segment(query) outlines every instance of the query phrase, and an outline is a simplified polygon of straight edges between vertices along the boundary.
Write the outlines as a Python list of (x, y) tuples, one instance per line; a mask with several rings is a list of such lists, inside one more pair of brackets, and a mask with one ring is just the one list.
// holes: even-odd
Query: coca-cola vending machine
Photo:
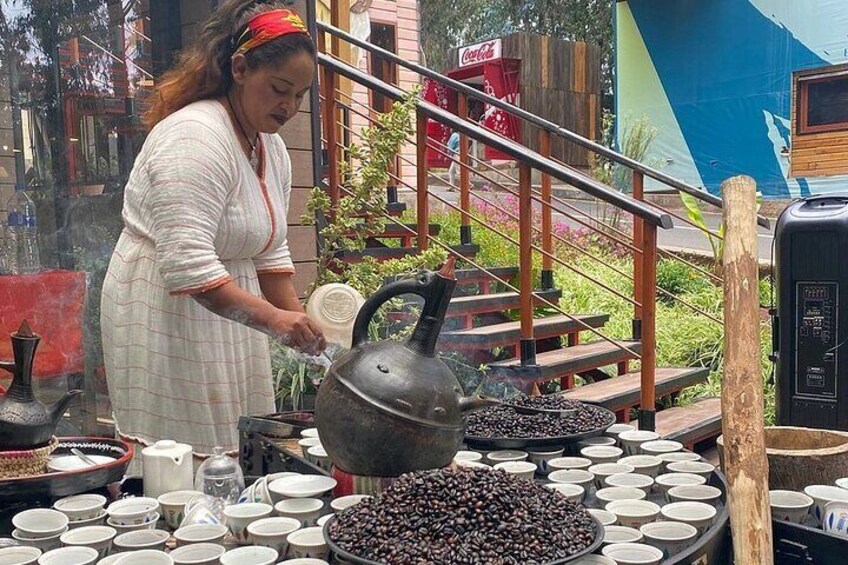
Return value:
[[(520, 105), (520, 80), (521, 60), (503, 57), (503, 46), (502, 39), (498, 38), (458, 48), (458, 67), (447, 73), (449, 77), (474, 87), (502, 101), (515, 105)], [(521, 130), (519, 120), (510, 114), (487, 104), (483, 104), (482, 116), (479, 120), (480, 125), (514, 141), (521, 142)], [(438, 151), (433, 148), (446, 143), (451, 133), (450, 128), (431, 121), (428, 125), (428, 137), (433, 141), (428, 152), (428, 165), (439, 167), (447, 166), (449, 161), (442, 151)], [(424, 98), (428, 101), (454, 113), (457, 113), (457, 95), (456, 91), (434, 81), (425, 81)], [(486, 145), (483, 157), (488, 160), (511, 160), (512, 158)]]

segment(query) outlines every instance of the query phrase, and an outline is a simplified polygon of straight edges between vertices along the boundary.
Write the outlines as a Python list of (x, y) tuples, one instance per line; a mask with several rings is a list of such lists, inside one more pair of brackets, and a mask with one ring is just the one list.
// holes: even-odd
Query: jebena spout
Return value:
[(66, 396), (61, 399), (50, 408), (48, 410), (48, 416), (55, 427), (65, 412), (71, 400), (75, 397), (83, 392), (82, 390), (76, 389), (69, 392)]

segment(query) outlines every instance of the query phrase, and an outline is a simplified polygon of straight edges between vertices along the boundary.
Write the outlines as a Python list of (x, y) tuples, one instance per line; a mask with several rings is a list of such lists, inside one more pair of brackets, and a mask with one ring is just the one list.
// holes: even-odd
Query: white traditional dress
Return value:
[(123, 212), (125, 227), (115, 248), (103, 286), (101, 318), (105, 368), (117, 429), (123, 438), (146, 445), (161, 439), (171, 439), (192, 445), (196, 455), (209, 455), (217, 445), (230, 452), (238, 448), (237, 422), (240, 415), (272, 413), (274, 405), (268, 338), (264, 334), (206, 310), (191, 295), (233, 281), (250, 293), (261, 295), (257, 273), (294, 272), (286, 237), (286, 220), (291, 184), (291, 161), (280, 135), (261, 134), (261, 157), (258, 175), (251, 167), (223, 104), (211, 100), (194, 103), (166, 118), (152, 129), (136, 161), (125, 190)]

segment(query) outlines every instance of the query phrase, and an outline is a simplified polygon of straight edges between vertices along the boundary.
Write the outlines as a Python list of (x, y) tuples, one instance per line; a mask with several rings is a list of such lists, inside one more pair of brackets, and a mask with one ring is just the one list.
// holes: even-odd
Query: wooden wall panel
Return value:
[(306, 212), (308, 201), (311, 193), (311, 189), (305, 188), (292, 188), (287, 218), (287, 223), (290, 225), (302, 224), (301, 219)]
[(311, 285), (317, 276), (317, 266), (315, 262), (307, 262), (303, 263), (295, 263), (296, 272), (293, 279), (295, 290), (300, 298), (306, 297), (308, 291)]
[(289, 150), (312, 150), (312, 134), (311, 113), (308, 111), (300, 111), (297, 115), (284, 125), (278, 132), (282, 137), (285, 142), (286, 146)]
[(287, 237), (293, 261), (298, 262), (315, 260), (317, 256), (317, 252), (315, 232), (314, 226), (305, 226), (289, 225), (288, 230)]
[(305, 150), (291, 150), (290, 148), (289, 153), (291, 157), (292, 167), (292, 186), (302, 188), (312, 188), (315, 184), (313, 177), (313, 156), (311, 151)]

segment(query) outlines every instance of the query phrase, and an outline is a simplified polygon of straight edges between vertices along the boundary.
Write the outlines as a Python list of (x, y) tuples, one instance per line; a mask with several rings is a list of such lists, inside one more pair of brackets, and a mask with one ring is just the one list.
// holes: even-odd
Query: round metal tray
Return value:
[(10, 479), (0, 479), (0, 506), (28, 499), (64, 497), (97, 489), (122, 480), (133, 455), (133, 447), (119, 439), (83, 437), (60, 437), (58, 446), (53, 455), (70, 454), (71, 448), (76, 448), (86, 455), (104, 455), (114, 457), (115, 461), (109, 463), (67, 472), (50, 472), (29, 477)]
[[(333, 554), (347, 562), (357, 565), (391, 565), (386, 563), (374, 561), (357, 556), (342, 549), (330, 538), (329, 531), (329, 526), (338, 518), (335, 516), (324, 525), (324, 537), (329, 547)], [(590, 517), (594, 523), (596, 528), (596, 536), (594, 542), (585, 549), (566, 558), (548, 562), (543, 565), (563, 565), (575, 561), (583, 556), (591, 554), (598, 550), (603, 542), (604, 534), (604, 527), (595, 517), (590, 515)]]
[(615, 423), (616, 417), (614, 413), (600, 406), (592, 405), (596, 410), (600, 410), (606, 413), (608, 423), (595, 429), (579, 433), (556, 437), (534, 438), (491, 438), (465, 435), (465, 442), (470, 448), (487, 449), (491, 448), (502, 449), (520, 449), (532, 447), (557, 446), (575, 443), (578, 441), (602, 435), (607, 428)]

